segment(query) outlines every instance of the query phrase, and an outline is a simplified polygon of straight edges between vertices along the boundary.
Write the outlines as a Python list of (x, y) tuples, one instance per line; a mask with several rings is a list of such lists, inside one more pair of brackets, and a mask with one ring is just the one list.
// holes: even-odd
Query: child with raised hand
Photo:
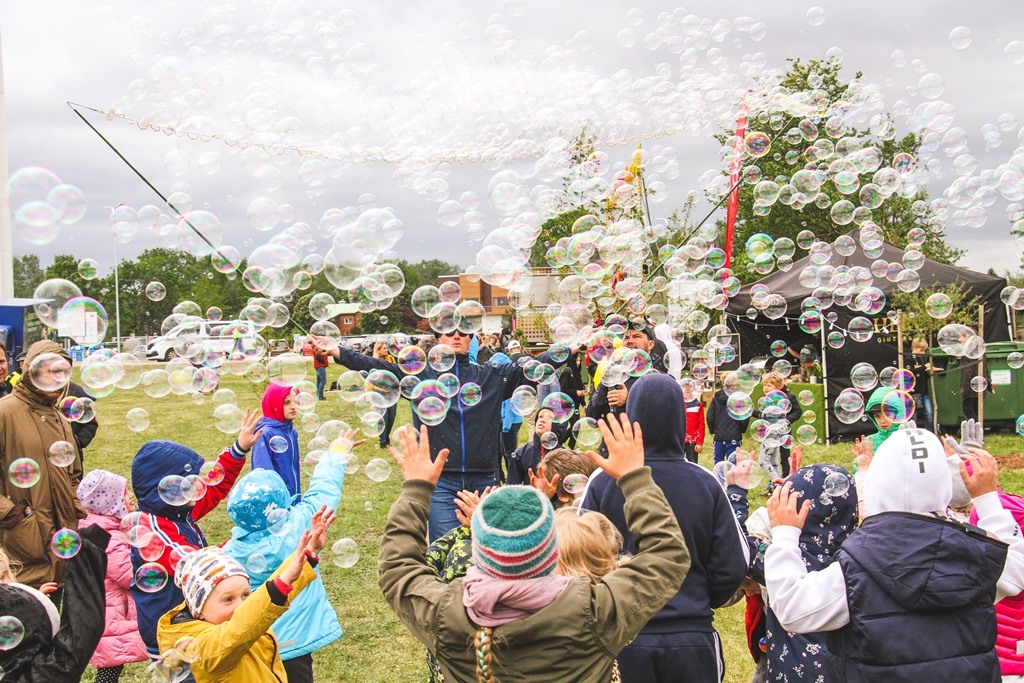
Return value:
[(107, 563), (104, 585), (106, 597), (105, 626), (102, 637), (90, 662), (96, 669), (96, 683), (116, 683), (120, 678), (125, 663), (148, 661), (147, 651), (139, 633), (136, 608), (130, 590), (133, 574), (131, 551), (127, 535), (121, 528), (121, 521), (136, 508), (136, 503), (128, 488), (128, 482), (124, 477), (105, 470), (92, 470), (85, 475), (77, 488), (78, 499), (89, 513), (87, 517), (79, 521), (79, 528), (83, 529), (94, 524), (110, 534), (110, 541), (106, 547)]
[(506, 483), (510, 485), (524, 485), (530, 482), (528, 471), (537, 469), (546, 453), (560, 447), (565, 435), (565, 426), (553, 422), (553, 411), (547, 408), (542, 408), (537, 412), (534, 430), (534, 434), (530, 441), (516, 449), (509, 457), (507, 461), (507, 476)]
[(295, 390), (293, 386), (272, 382), (265, 389), (261, 406), (263, 416), (257, 426), (262, 434), (253, 447), (251, 460), (253, 469), (265, 469), (277, 472), (284, 481), (291, 496), (301, 496), (300, 454), (298, 440), (298, 434), (293, 422), (298, 413), (295, 401)]
[[(138, 611), (139, 631), (152, 657), (157, 657), (156, 626), (160, 617), (183, 600), (181, 591), (172, 579), (179, 559), (186, 553), (207, 546), (207, 541), (197, 523), (226, 497), (245, 464), (245, 457), (260, 436), (257, 426), (261, 415), (245, 410), (243, 424), (235, 442), (221, 453), (210, 472), (203, 474), (204, 459), (192, 449), (179, 443), (160, 440), (151, 441), (143, 445), (132, 461), (132, 485), (141, 513), (133, 522), (136, 526), (128, 532), (146, 544), (146, 558), (138, 547), (131, 548), (133, 569), (137, 574), (142, 564), (149, 564), (155, 575), (152, 583), (139, 581), (138, 573), (130, 588)], [(199, 477), (203, 483), (184, 487), (185, 477)], [(161, 554), (154, 560), (149, 559), (156, 550)], [(159, 564), (159, 569), (152, 567), (152, 563)]]
[(317, 578), (315, 568), (319, 561), (318, 553), (326, 545), (327, 531), (335, 520), (334, 511), (322, 508), (310, 519), (310, 528), (303, 531), (294, 554), (287, 558), (269, 580), (252, 592), (246, 569), (215, 546), (204, 548), (185, 555), (178, 564), (174, 582), (182, 589), (185, 600), (160, 619), (157, 634), (160, 649), (173, 659), (185, 653), (196, 683), (232, 682), (237, 683), (277, 683), (288, 680), (271, 627), (288, 609), (302, 590)]
[(808, 572), (800, 553), (799, 538), (810, 511), (807, 501), (800, 503), (789, 482), (775, 491), (767, 506), (774, 540), (765, 555), (765, 579), (781, 627), (794, 633), (828, 632), (828, 671), (830, 680), (943, 681), (998, 681), (1000, 677), (993, 603), (1024, 590), (1024, 540), (1010, 513), (1002, 508), (997, 495), (998, 467), (993, 457), (983, 450), (971, 448), (960, 474), (978, 513), (979, 530), (947, 519), (943, 515), (953, 491), (942, 445), (934, 434), (916, 428), (897, 430), (878, 448), (867, 473), (862, 525), (846, 539), (834, 561), (823, 569)]
[(600, 425), (609, 453), (607, 460), (590, 451), (589, 456), (622, 487), (627, 500), (626, 515), (640, 551), (630, 562), (606, 575), (599, 585), (584, 577), (554, 576), (558, 555), (553, 509), (548, 499), (529, 486), (505, 486), (483, 498), (472, 514), (472, 552), (475, 563), (464, 578), (445, 584), (423, 561), (430, 497), (448, 454), (445, 449), (431, 462), (426, 428), (421, 429), (417, 444), (415, 431), (404, 429), (398, 434), (402, 450), (391, 450), (405, 477), (402, 494), (390, 511), (379, 557), (379, 582), (385, 597), (407, 628), (434, 654), (447, 680), (566, 680), (605, 683), (611, 679), (615, 656), (666, 601), (676, 593), (689, 568), (689, 553), (668, 503), (643, 464), (643, 440), (639, 429), (624, 416), (612, 416)]
[[(308, 528), (315, 513), (322, 508), (336, 509), (340, 503), (345, 472), (344, 460), (338, 455), (329, 452), (317, 462), (307, 490), (299, 502), (292, 504), (293, 498), (279, 474), (273, 471), (257, 469), (240, 478), (228, 496), (227, 511), (235, 525), (223, 549), (226, 554), (246, 567), (253, 592), (268, 580), (274, 571), (293, 551), (302, 532)], [(343, 632), (317, 569), (317, 579), (295, 599), (293, 607), (274, 623), (274, 631), (280, 640), (280, 655), (290, 683), (313, 682), (312, 653), (339, 639)], [(362, 444), (357, 430), (351, 430), (343, 436), (355, 446)]]
[[(800, 469), (801, 449), (798, 445), (793, 451), (794, 471), (785, 481), (792, 489), (808, 505), (809, 513), (799, 536), (799, 548), (802, 561), (808, 571), (820, 570), (833, 562), (843, 543), (858, 523), (856, 488), (849, 473), (837, 464), (815, 464)], [(827, 680), (827, 636), (823, 633), (794, 634), (781, 626), (772, 608), (772, 595), (765, 593), (764, 622), (764, 660), (767, 673), (766, 680), (787, 682)], [(746, 461), (742, 461), (726, 475), (730, 501), (741, 525), (746, 525), (752, 558), (749, 576), (761, 586), (765, 586), (764, 565), (765, 554), (772, 542), (771, 531), (762, 524), (764, 509), (747, 520), (747, 491), (732, 481), (742, 477)]]

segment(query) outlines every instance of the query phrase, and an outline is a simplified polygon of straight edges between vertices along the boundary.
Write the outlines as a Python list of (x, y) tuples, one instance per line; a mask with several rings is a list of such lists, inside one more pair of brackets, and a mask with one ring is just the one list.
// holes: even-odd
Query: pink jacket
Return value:
[(108, 563), (105, 580), (106, 600), (106, 623), (103, 635), (90, 663), (97, 668), (111, 667), (130, 662), (149, 661), (146, 648), (139, 634), (135, 605), (129, 589), (133, 574), (129, 545), (126, 536), (119, 528), (119, 520), (115, 517), (90, 514), (78, 523), (80, 529), (95, 523), (112, 535), (107, 549)]
[[(1003, 676), (1024, 675), (1024, 592), (1016, 596), (1005, 598), (995, 605), (997, 625), (996, 651), (1000, 661), (1001, 672)], [(1003, 508), (1010, 511), (1018, 525), (1024, 525), (1024, 498), (999, 490), (999, 497)], [(972, 511), (970, 519), (971, 524), (977, 524), (978, 514)]]

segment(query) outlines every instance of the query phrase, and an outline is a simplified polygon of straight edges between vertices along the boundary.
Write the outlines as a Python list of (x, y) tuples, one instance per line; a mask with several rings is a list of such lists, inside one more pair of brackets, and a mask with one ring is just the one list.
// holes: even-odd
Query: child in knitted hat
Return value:
[(624, 416), (613, 416), (600, 425), (610, 456), (606, 459), (591, 451), (589, 457), (620, 484), (626, 496), (626, 515), (639, 550), (630, 562), (604, 576), (599, 586), (585, 576), (568, 577), (555, 574), (559, 555), (553, 508), (548, 498), (530, 486), (507, 486), (483, 498), (471, 516), (473, 566), (464, 578), (445, 584), (424, 563), (426, 531), (431, 496), (449, 451), (443, 448), (432, 462), (426, 427), (418, 435), (409, 428), (398, 432), (401, 450), (391, 450), (405, 477), (402, 495), (390, 511), (379, 557), (379, 581), (386, 599), (409, 630), (434, 654), (447, 680), (566, 680), (605, 683), (611, 679), (615, 656), (678, 590), (689, 568), (689, 554), (671, 509), (643, 463), (643, 440), (639, 429)]
[(189, 664), (196, 683), (220, 681), (273, 682), (288, 680), (278, 650), (277, 642), (269, 628), (288, 608), (297, 595), (316, 578), (315, 568), (319, 560), (318, 553), (326, 543), (327, 531), (334, 520), (334, 511), (321, 508), (312, 518), (309, 531), (303, 532), (295, 553), (284, 561), (272, 578), (252, 593), (249, 577), (244, 567), (215, 546), (203, 548), (182, 557), (177, 566), (175, 580), (185, 597), (185, 602), (163, 616), (158, 624), (157, 638), (162, 654), (161, 665)]
[(295, 387), (288, 385), (272, 382), (265, 389), (261, 407), (263, 416), (258, 425), (262, 433), (253, 448), (252, 457), (252, 469), (266, 469), (276, 471), (284, 481), (291, 496), (301, 496), (300, 452), (298, 442), (298, 434), (293, 422), (298, 413), (295, 401)]
[(96, 683), (115, 683), (119, 680), (125, 663), (149, 661), (148, 653), (139, 633), (136, 606), (129, 590), (133, 575), (131, 549), (127, 535), (121, 528), (122, 519), (137, 508), (125, 477), (105, 470), (92, 470), (84, 476), (77, 489), (78, 500), (89, 513), (87, 517), (79, 521), (79, 529), (95, 524), (111, 535), (107, 548), (107, 567), (104, 582), (106, 601), (106, 623), (101, 640), (90, 662), (97, 670)]

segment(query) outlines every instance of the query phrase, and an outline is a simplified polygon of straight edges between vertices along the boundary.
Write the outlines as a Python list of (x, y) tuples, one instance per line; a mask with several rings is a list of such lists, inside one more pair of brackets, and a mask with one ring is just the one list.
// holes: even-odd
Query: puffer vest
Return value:
[[(936, 683), (945, 682), (998, 683), (1001, 677), (996, 653), (995, 586), (1005, 563), (1007, 545), (986, 536), (982, 530), (947, 520), (906, 513), (884, 513), (870, 517), (844, 544), (837, 558), (842, 568), (846, 584), (850, 624), (829, 634), (829, 680), (856, 683)], [(888, 543), (877, 542), (888, 536)]]

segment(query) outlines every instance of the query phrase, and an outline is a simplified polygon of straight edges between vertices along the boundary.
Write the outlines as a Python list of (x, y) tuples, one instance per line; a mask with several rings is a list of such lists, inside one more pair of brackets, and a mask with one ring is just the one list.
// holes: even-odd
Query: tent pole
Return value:
[(1005, 305), (1009, 329), (1009, 335), (1010, 341), (1016, 341), (1016, 309), (1008, 305)]
[[(991, 387), (987, 387), (984, 391), (978, 393), (978, 422), (984, 424), (984, 396), (987, 391), (991, 390)], [(984, 312), (985, 308), (984, 304), (980, 304), (978, 311), (978, 321), (979, 337), (984, 341)], [(983, 353), (977, 365), (976, 372), (976, 376), (980, 377), (984, 377), (984, 372), (985, 358)]]
[(897, 336), (898, 358), (897, 356), (898, 370), (904, 370), (904, 347), (902, 325), (902, 311), (897, 308), (896, 328), (897, 332)]
[(827, 362), (825, 325), (822, 325), (819, 331), (821, 350), (822, 377), (821, 378), (823, 389), (823, 393), (825, 416), (825, 442), (827, 446), (830, 442), (828, 388), (827, 381), (828, 375)]

